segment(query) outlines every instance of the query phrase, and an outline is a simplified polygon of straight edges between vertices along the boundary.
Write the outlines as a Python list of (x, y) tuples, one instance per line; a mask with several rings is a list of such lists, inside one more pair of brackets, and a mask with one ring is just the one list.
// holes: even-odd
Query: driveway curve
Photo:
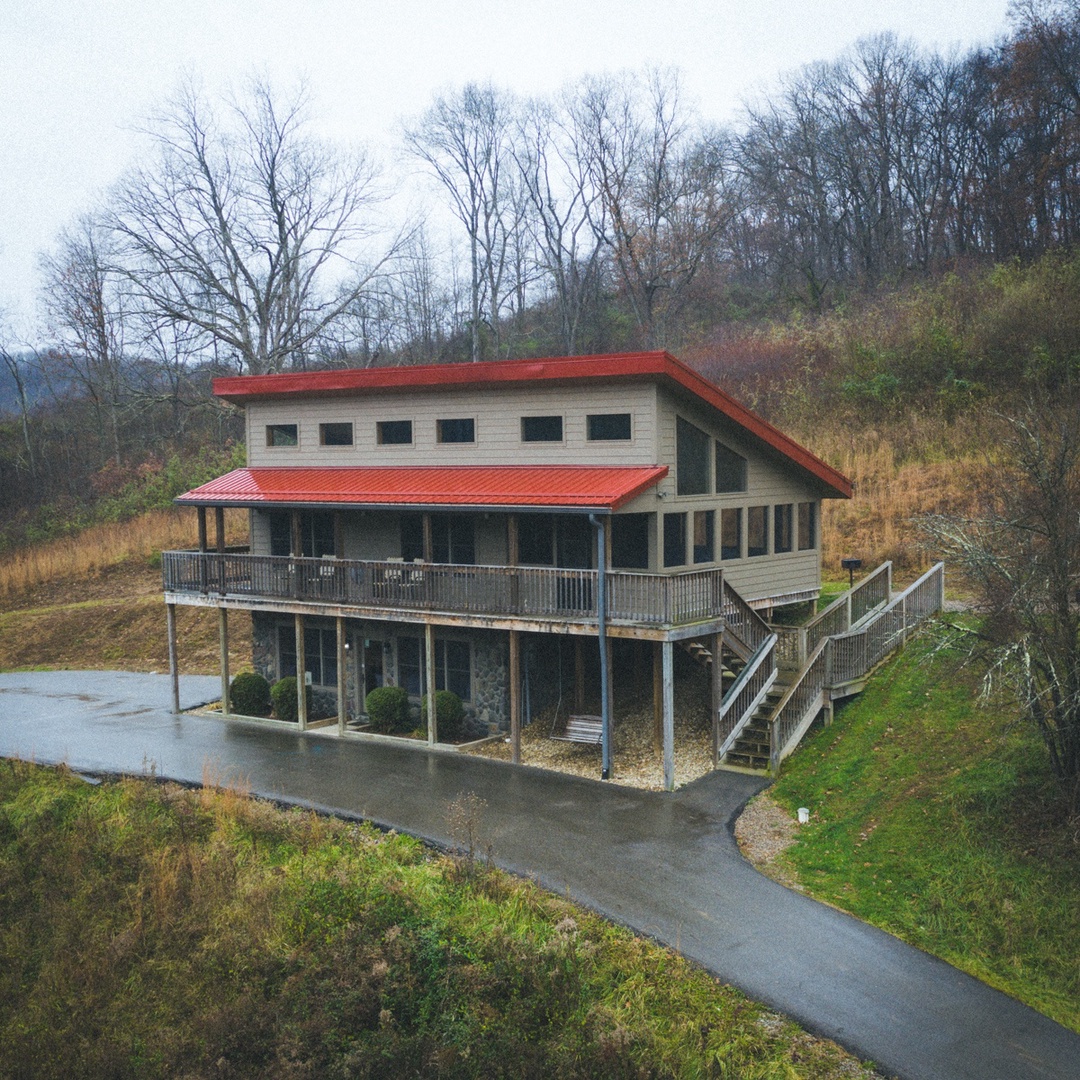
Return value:
[[(676, 949), (730, 983), (904, 1080), (1079, 1080), (1080, 1036), (924, 952), (761, 876), (740, 856), (732, 834), (733, 816), (762, 785), (756, 778), (716, 772), (672, 794), (645, 792), (443, 751), (294, 732), (264, 725), (171, 713), (168, 677), (127, 673), (35, 672), (0, 674), (0, 754), (90, 772), (158, 775), (187, 783), (242, 781), (255, 794), (391, 826), (437, 843), (448, 844), (447, 809), (462, 793), (475, 792), (486, 804), (479, 832), (498, 862)], [(185, 677), (181, 686), (185, 708), (217, 696), (217, 678)]]

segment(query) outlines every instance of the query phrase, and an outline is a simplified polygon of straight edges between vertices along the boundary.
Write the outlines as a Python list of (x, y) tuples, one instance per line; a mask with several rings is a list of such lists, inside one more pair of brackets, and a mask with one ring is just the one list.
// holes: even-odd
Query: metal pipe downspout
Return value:
[(597, 530), (598, 595), (597, 599), (598, 631), (600, 654), (601, 687), (602, 749), (602, 780), (610, 779), (611, 771), (611, 721), (609, 703), (609, 680), (607, 638), (606, 629), (607, 622), (606, 601), (606, 533), (604, 519), (590, 513), (589, 520)]

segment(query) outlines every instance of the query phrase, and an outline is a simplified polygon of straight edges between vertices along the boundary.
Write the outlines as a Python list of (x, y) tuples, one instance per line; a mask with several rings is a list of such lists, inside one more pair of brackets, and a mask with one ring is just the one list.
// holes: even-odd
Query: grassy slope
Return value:
[(910, 646), (904, 655), (881, 672), (861, 696), (840, 709), (833, 726), (817, 732), (789, 759), (770, 795), (793, 814), (802, 805), (814, 814), (781, 865), (812, 895), (844, 908), (1008, 992), (1080, 1032), (1080, 823), (1064, 819), (1063, 804), (1037, 740), (1026, 727), (1010, 725), (1006, 709), (979, 704), (977, 673), (959, 666), (955, 654), (932, 654), (933, 635)]
[[(169, 668), (160, 569), (144, 558), (133, 558), (87, 573), (60, 577), (7, 597), (0, 612), (0, 670), (46, 667), (59, 668), (165, 671)], [(177, 610), (179, 664), (182, 674), (217, 674), (219, 653), (217, 617), (215, 611), (179, 606)], [(235, 672), (251, 667), (250, 621), (236, 617), (229, 624), (231, 670)]]
[[(299, 1078), (317, 1076), (708, 1077), (773, 1078), (861, 1076), (866, 1072), (833, 1044), (812, 1038), (675, 956), (527, 883), (461, 858), (437, 857), (409, 838), (295, 811), (282, 811), (230, 791), (189, 791), (136, 779), (94, 788), (70, 776), (18, 763), (0, 763), (0, 1075), (7, 1077), (154, 1076)], [(482, 820), (482, 807), (462, 806), (458, 822)]]

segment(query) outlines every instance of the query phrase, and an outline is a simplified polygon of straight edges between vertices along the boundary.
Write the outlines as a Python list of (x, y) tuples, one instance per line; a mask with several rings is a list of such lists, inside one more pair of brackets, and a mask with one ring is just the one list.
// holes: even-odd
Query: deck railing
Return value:
[[(452, 614), (596, 620), (598, 573), (593, 570), (532, 567), (510, 567), (327, 558), (301, 558), (193, 551), (163, 552), (163, 584), (166, 592), (210, 594), (411, 611), (438, 611)], [(720, 569), (667, 575), (619, 571), (607, 571), (607, 618), (613, 622), (659, 626), (685, 625), (723, 617), (736, 621), (733, 631), (757, 641), (769, 632), (763, 623), (725, 584)]]

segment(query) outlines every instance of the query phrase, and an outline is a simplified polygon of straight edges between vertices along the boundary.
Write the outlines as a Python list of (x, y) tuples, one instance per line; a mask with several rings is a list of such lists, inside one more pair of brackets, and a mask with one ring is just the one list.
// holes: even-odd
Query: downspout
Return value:
[(609, 705), (609, 680), (607, 638), (606, 629), (607, 622), (606, 599), (606, 532), (603, 518), (591, 513), (588, 518), (597, 531), (598, 595), (597, 599), (598, 631), (600, 654), (601, 688), (602, 748), (602, 780), (610, 779), (611, 769), (611, 721)]

